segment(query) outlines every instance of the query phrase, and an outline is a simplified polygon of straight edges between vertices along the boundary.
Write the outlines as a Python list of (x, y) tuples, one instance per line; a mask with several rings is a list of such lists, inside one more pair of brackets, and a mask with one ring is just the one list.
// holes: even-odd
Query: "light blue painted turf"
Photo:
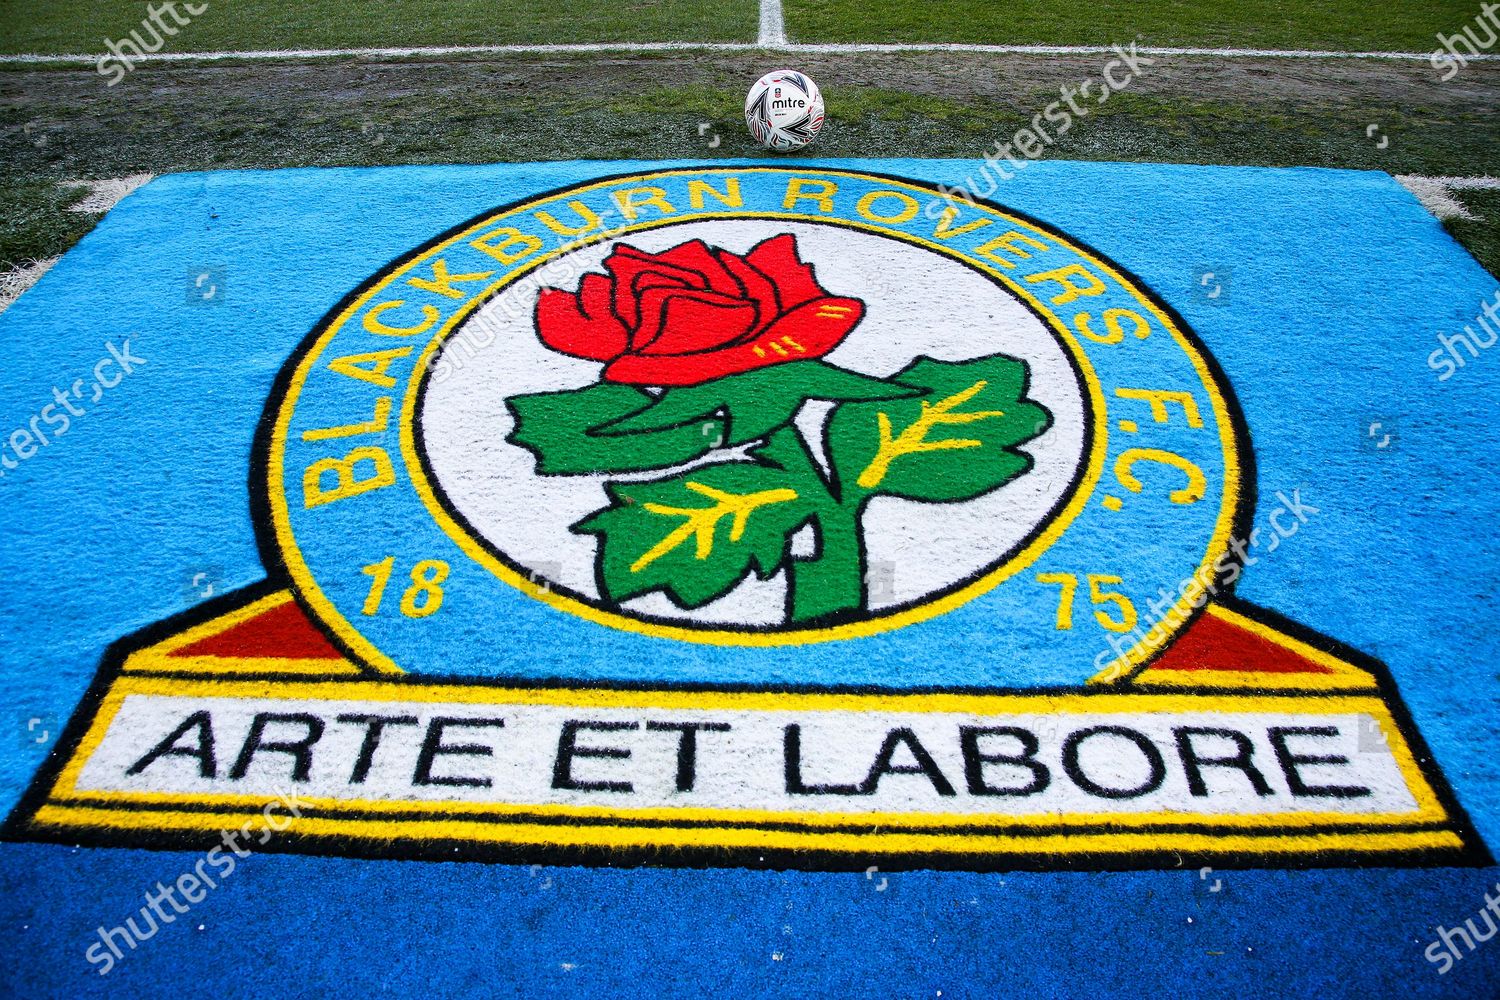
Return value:
[[(19, 996), (172, 993), (418, 992), (438, 984), (471, 995), (698, 995), (691, 982), (720, 982), (713, 994), (895, 996), (1038, 995), (1489, 995), (1500, 978), (1500, 942), (1489, 943), (1441, 978), (1421, 955), (1435, 927), (1475, 915), (1496, 871), (1229, 872), (1227, 894), (1204, 896), (1195, 872), (1108, 874), (903, 874), (880, 896), (857, 874), (559, 870), (547, 891), (523, 869), (256, 855), (223, 890), (101, 980), (82, 957), (94, 928), (133, 913), (147, 887), (190, 868), (194, 855), (0, 845), (0, 991)], [(1319, 515), (1246, 573), (1238, 595), (1385, 660), (1436, 759), (1489, 844), (1500, 843), (1495, 614), (1500, 513), (1500, 351), (1480, 356), (1443, 383), (1426, 363), (1437, 337), (1469, 325), (1498, 286), (1389, 176), (1361, 172), (1039, 162), (1000, 187), (993, 199), (1039, 218), (1125, 266), (1181, 313), (1223, 368), (1245, 411), (1259, 472), (1258, 522), (1294, 489)], [(131, 196), (0, 319), (0, 432), (7, 437), (124, 341), (147, 363), (78, 416), (67, 433), (0, 479), (5, 541), (0, 548), (0, 665), (12, 735), (0, 751), (0, 810), (10, 810), (44, 756), (25, 729), (34, 717), (54, 727), (69, 718), (109, 642), (193, 605), (209, 583), (220, 593), (264, 578), (248, 517), (247, 454), (272, 381), (294, 347), (336, 301), (386, 264), (451, 226), (519, 197), (600, 176), (678, 164), (608, 163), (216, 173), (163, 177)], [(957, 184), (980, 167), (971, 161), (800, 161)], [(195, 303), (189, 293), (198, 273), (221, 285), (222, 305)], [(1392, 446), (1377, 452), (1367, 431), (1373, 422), (1398, 429)], [(1214, 300), (1199, 282), (1204, 270), (1230, 277)]]

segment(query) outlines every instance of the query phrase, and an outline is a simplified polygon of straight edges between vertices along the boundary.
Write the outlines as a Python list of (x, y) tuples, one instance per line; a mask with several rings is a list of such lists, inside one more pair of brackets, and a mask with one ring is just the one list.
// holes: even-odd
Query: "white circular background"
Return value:
[[(601, 364), (559, 354), (540, 343), (532, 322), (537, 289), (547, 285), (574, 290), (586, 271), (603, 271), (602, 262), (617, 241), (657, 253), (692, 239), (741, 254), (778, 233), (795, 233), (801, 258), (814, 267), (818, 283), (831, 294), (865, 300), (865, 318), (826, 361), (863, 374), (886, 378), (920, 355), (953, 362), (1001, 352), (1026, 361), (1031, 371), (1027, 396), (1052, 412), (1053, 426), (1020, 448), (1035, 459), (1034, 469), (996, 490), (968, 502), (937, 505), (886, 497), (872, 499), (862, 517), (871, 612), (915, 602), (964, 580), (1007, 555), (1041, 524), (1066, 491), (1085, 458), (1085, 397), (1064, 347), (1042, 320), (1001, 286), (953, 258), (889, 237), (843, 227), (773, 220), (733, 219), (671, 225), (586, 247), (557, 260), (500, 293), (470, 316), (444, 343), (418, 417), (432, 473), (451, 502), (482, 538), (534, 577), (606, 607), (595, 584), (596, 536), (571, 533), (568, 527), (607, 505), (606, 480), (651, 479), (670, 474), (663, 469), (636, 475), (537, 476), (533, 454), (506, 441), (515, 426), (505, 401), (513, 395), (580, 388), (600, 380)], [(785, 572), (763, 581), (753, 576), (719, 600), (688, 612), (657, 592), (623, 603), (624, 612), (709, 625), (783, 625)], [(805, 405), (795, 421), (826, 471), (821, 428), (830, 404), (813, 401)], [(743, 455), (743, 449), (719, 450), (676, 470)], [(814, 552), (813, 532), (805, 528), (794, 541), (794, 554)]]

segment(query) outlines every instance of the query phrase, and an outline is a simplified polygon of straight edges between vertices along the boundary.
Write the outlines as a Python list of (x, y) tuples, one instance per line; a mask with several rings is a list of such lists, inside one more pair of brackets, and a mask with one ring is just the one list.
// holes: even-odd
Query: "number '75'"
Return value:
[[(1124, 583), (1121, 577), (1103, 574), (1088, 574), (1087, 579), (1091, 603), (1096, 606), (1092, 614), (1101, 627), (1113, 632), (1122, 633), (1134, 630), (1138, 619), (1136, 608), (1127, 595), (1117, 590), (1107, 590), (1104, 586)], [(1041, 573), (1036, 576), (1037, 583), (1060, 586), (1056, 620), (1056, 630), (1070, 630), (1073, 626), (1073, 603), (1079, 584), (1078, 575), (1069, 573)], [(1107, 611), (1111, 605), (1118, 611), (1118, 618)]]

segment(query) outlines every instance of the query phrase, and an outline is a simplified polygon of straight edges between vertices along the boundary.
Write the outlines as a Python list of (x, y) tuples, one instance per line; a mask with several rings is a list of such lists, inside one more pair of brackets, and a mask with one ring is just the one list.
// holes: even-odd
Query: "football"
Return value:
[(752, 85), (746, 97), (745, 114), (747, 125), (754, 139), (765, 148), (776, 151), (791, 151), (807, 146), (817, 138), (824, 121), (824, 102), (818, 86), (806, 75), (792, 70), (781, 69), (765, 74)]

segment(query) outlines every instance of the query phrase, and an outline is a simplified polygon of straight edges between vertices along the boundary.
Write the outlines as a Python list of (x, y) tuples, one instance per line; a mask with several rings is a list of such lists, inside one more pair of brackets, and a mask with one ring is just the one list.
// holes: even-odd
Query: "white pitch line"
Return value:
[(759, 9), (759, 32), (757, 44), (764, 47), (783, 47), (788, 44), (785, 32), (783, 10), (781, 0), (760, 0)]
[(60, 182), (64, 188), (85, 187), (89, 189), (89, 194), (75, 204), (69, 207), (69, 211), (81, 213), (109, 213), (119, 201), (154, 178), (155, 174), (144, 173), (118, 178), (111, 178), (99, 180), (77, 180)]
[(1484, 176), (1485, 177), (1441, 177), (1433, 179), (1440, 181), (1450, 188), (1458, 190), (1483, 189), (1491, 190), (1500, 189), (1500, 178)]
[(20, 264), (7, 271), (0, 274), (0, 313), (2, 313), (57, 263), (60, 257), (52, 257)]
[[(617, 52), (725, 51), (730, 52), (776, 51), (795, 54), (915, 53), (940, 52), (1035, 55), (1103, 55), (1115, 52), (1112, 46), (992, 45), (947, 43), (874, 44), (724, 42), (718, 43), (679, 42), (623, 43), (566, 44), (257, 50), (194, 52), (160, 52), (131, 58), (135, 63), (352, 58), (403, 58), (466, 55), (554, 55)], [(1232, 48), (1136, 47), (1135, 52), (1149, 56), (1196, 56), (1273, 59), (1343, 59), (1429, 62), (1431, 53), (1376, 51), (1366, 52)], [(0, 54), (0, 64), (36, 64), (94, 66), (101, 56), (78, 54)], [(1470, 62), (1500, 62), (1500, 54), (1483, 54), (1464, 57)]]
[(1396, 180), (1409, 190), (1436, 217), (1441, 220), (1453, 219), (1478, 220), (1478, 216), (1471, 212), (1453, 192), (1467, 190), (1500, 190), (1500, 178), (1488, 177), (1449, 177), (1414, 175), (1397, 175)]

